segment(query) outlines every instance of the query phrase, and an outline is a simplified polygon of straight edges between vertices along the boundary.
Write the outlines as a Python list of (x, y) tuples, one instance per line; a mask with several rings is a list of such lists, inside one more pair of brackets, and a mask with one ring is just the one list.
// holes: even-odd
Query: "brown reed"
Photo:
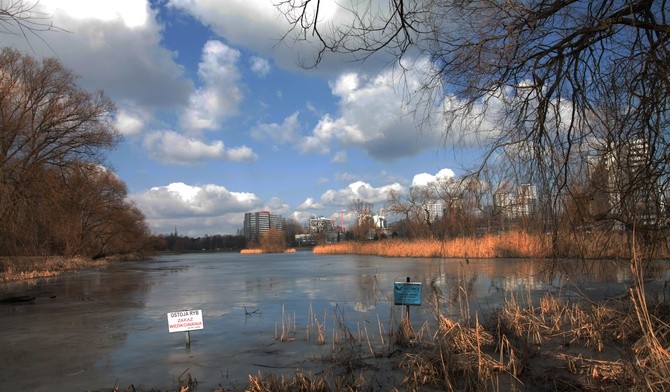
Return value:
[(30, 279), (40, 277), (47, 277), (54, 276), (69, 272), (74, 272), (85, 269), (100, 268), (104, 267), (110, 262), (104, 259), (92, 260), (87, 258), (79, 257), (46, 256), (44, 257), (0, 257), (0, 282)]
[[(376, 241), (345, 241), (333, 244), (317, 245), (312, 251), (316, 254), (360, 254), (390, 257), (458, 258), (476, 259), (481, 258), (547, 258), (552, 257), (598, 259), (625, 259), (631, 257), (629, 235), (622, 232), (600, 232), (560, 233), (552, 240), (551, 235), (530, 233), (522, 230), (479, 236), (438, 239), (415, 239), (411, 240), (391, 239)], [(657, 247), (656, 257), (670, 257), (669, 247)]]
[(446, 257), (481, 258), (504, 257), (543, 257), (547, 255), (549, 247), (545, 240), (540, 237), (519, 231), (496, 235), (491, 235), (480, 237), (465, 237), (443, 240), (427, 240), (421, 239), (408, 241), (402, 240), (391, 240), (360, 242), (347, 241), (334, 244), (318, 245), (312, 250), (316, 254), (357, 254), (376, 255), (390, 257), (425, 257), (429, 258)]

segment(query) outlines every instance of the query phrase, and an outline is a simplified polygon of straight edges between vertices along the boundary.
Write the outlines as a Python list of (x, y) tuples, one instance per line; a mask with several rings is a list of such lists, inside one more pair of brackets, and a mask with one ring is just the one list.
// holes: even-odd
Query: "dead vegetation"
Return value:
[(37, 257), (0, 257), (0, 282), (29, 279), (59, 275), (66, 272), (76, 272), (76, 271), (103, 267), (107, 265), (108, 261), (104, 259), (93, 260), (82, 257), (47, 256), (43, 257), (35, 256)]
[[(360, 326), (353, 330), (347, 325), (341, 312), (336, 311), (330, 333), (332, 350), (322, 360), (332, 365), (320, 375), (308, 375), (299, 370), (292, 377), (273, 374), (251, 376), (247, 391), (364, 391), (400, 390), (493, 391), (579, 390), (592, 391), (661, 391), (670, 389), (670, 358), (667, 353), (670, 342), (670, 317), (667, 304), (655, 303), (643, 307), (639, 296), (632, 292), (625, 299), (604, 303), (563, 301), (555, 295), (547, 294), (536, 302), (515, 296), (508, 297), (504, 307), (482, 321), (476, 316), (454, 320), (436, 310), (436, 319), (417, 328), (404, 315), (387, 330), (381, 323), (372, 331)], [(326, 318), (307, 328), (321, 330), (319, 334), (308, 333), (308, 338), (321, 345)]]
[[(302, 337), (294, 316), (282, 311), (282, 322), (277, 324), (276, 339), (287, 344), (303, 339), (328, 348), (319, 360), (324, 366), (317, 372), (299, 369), (287, 374), (272, 372), (249, 375), (244, 391), (255, 392), (394, 391), (664, 391), (670, 389), (670, 311), (667, 303), (659, 302), (648, 303), (632, 291), (626, 298), (604, 303), (566, 301), (551, 293), (533, 301), (523, 295), (509, 296), (502, 308), (482, 319), (463, 313), (458, 318), (448, 317), (435, 305), (435, 319), (416, 326), (404, 315), (391, 314), (388, 326), (378, 320), (378, 325), (368, 328), (369, 323), (350, 325), (342, 309), (336, 306), (332, 314), (317, 318), (310, 306), (308, 324)], [(189, 376), (181, 377), (170, 391), (186, 392), (198, 389), (198, 383)], [(215, 392), (230, 392), (239, 390), (219, 386)], [(136, 391), (132, 386), (125, 391)]]
[[(415, 239), (411, 240), (391, 239), (376, 241), (344, 241), (332, 244), (317, 245), (313, 250), (314, 254), (351, 254), (374, 255), (386, 257), (463, 258), (475, 259), (482, 258), (550, 258), (627, 259), (632, 257), (629, 245), (629, 240), (624, 233), (601, 232), (596, 230), (581, 233), (561, 233), (555, 238), (545, 234), (535, 234), (521, 230), (495, 234), (490, 234), (479, 236), (468, 236), (443, 239)], [(656, 257), (668, 257), (670, 247), (664, 242), (656, 250)]]

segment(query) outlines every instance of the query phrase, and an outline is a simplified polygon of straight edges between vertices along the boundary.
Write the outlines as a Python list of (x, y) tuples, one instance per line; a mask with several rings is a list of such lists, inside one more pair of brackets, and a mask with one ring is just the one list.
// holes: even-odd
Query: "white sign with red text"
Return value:
[(204, 329), (202, 310), (185, 310), (183, 311), (178, 311), (167, 313), (168, 327), (170, 333)]

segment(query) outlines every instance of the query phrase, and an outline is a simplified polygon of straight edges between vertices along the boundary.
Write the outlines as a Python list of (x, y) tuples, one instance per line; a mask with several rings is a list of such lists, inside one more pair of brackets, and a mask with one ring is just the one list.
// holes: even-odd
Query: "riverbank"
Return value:
[(47, 256), (36, 256), (34, 257), (0, 257), (0, 282), (20, 280), (54, 276), (62, 274), (75, 272), (87, 269), (104, 268), (110, 261), (106, 259), (92, 260), (87, 258), (79, 257)]

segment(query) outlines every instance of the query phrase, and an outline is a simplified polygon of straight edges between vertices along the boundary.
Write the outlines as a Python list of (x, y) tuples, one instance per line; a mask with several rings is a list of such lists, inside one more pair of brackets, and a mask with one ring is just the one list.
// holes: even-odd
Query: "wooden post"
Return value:
[[(409, 323), (410, 317), (410, 305), (406, 305), (406, 309), (407, 319)], [(406, 280), (407, 283), (410, 283), (410, 277), (407, 277)]]

